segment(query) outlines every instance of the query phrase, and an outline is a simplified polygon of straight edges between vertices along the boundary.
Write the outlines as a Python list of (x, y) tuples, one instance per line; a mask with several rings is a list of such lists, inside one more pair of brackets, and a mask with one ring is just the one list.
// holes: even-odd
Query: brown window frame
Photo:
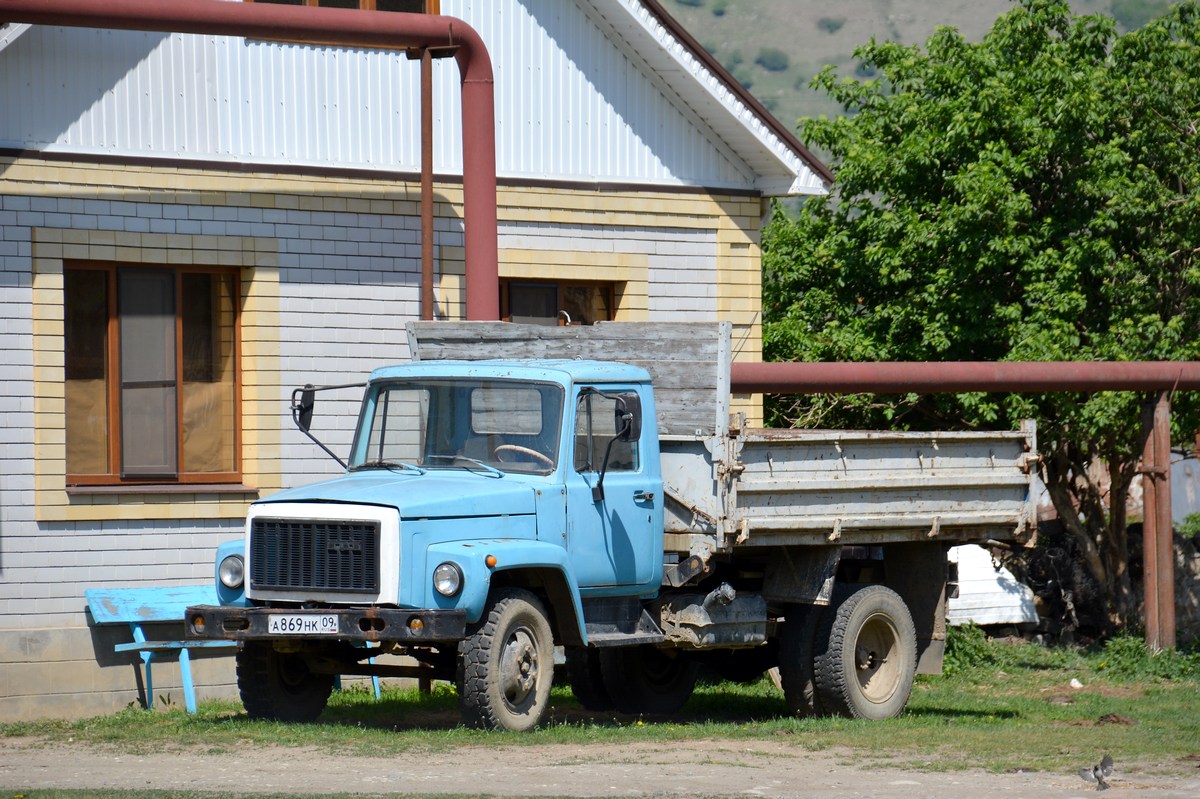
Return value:
[[(616, 302), (618, 293), (616, 284), (608, 281), (556, 280), (513, 278), (502, 278), (500, 282), (500, 319), (507, 322), (512, 322), (510, 291), (511, 285), (552, 286), (557, 289), (557, 307), (561, 310), (563, 306), (563, 289), (573, 287), (587, 287), (600, 289), (606, 310), (606, 321), (614, 321), (617, 309)], [(566, 320), (559, 317), (558, 322), (559, 326), (566, 326)], [(572, 320), (571, 324), (582, 324), (576, 320)]]
[[(108, 472), (103, 474), (66, 474), (66, 486), (127, 486), (237, 484), (242, 483), (242, 396), (243, 378), (242, 365), (241, 280), (240, 269), (236, 267), (83, 261), (67, 261), (63, 263), (64, 270), (100, 271), (106, 273), (107, 317), (105, 324), (105, 358), (104, 379), (107, 402), (106, 415), (108, 439), (107, 446)], [(118, 304), (118, 272), (127, 269), (149, 269), (170, 271), (175, 277), (174, 283), (176, 412), (176, 433), (175, 452), (177, 471), (175, 476), (122, 476), (120, 467), (122, 438), (120, 369), (120, 320)], [(185, 360), (183, 354), (183, 276), (187, 274), (227, 275), (231, 277), (236, 293), (233, 305), (233, 410), (232, 439), (233, 472), (184, 472), (184, 380)], [(64, 360), (68, 357), (64, 340)]]

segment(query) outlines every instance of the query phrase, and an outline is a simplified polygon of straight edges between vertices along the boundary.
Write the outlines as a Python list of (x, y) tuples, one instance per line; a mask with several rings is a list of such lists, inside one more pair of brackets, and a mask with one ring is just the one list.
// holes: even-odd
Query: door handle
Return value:
[(633, 495), (634, 501), (645, 502), (653, 502), (655, 496), (654, 492), (649, 492), (642, 490), (637, 490)]

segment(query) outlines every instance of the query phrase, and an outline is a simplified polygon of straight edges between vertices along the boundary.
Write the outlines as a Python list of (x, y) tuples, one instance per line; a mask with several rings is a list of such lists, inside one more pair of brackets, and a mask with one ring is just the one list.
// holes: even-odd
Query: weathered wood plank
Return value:
[(410, 322), (407, 326), (411, 351), (415, 360), (551, 359), (585, 359), (628, 363), (648, 370), (654, 383), (660, 433), (666, 435), (711, 435), (727, 426), (731, 326), (727, 324), (606, 322), (591, 326), (556, 327), (489, 322)]

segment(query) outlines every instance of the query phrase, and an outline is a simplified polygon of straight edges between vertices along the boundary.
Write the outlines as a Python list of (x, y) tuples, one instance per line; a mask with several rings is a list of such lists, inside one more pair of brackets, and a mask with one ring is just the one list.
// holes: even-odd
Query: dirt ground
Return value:
[[(50, 744), (23, 738), (0, 739), (0, 799), (31, 788), (137, 789), (150, 788), (210, 791), (219, 796), (230, 792), (406, 794), (482, 794), (494, 796), (651, 797), (658, 799), (741, 796), (786, 799), (797, 797), (899, 799), (963, 799), (970, 796), (1041, 799), (1094, 796), (1096, 789), (1072, 773), (1021, 773), (991, 774), (980, 771), (943, 773), (860, 766), (836, 753), (799, 751), (784, 741), (725, 742), (695, 741), (655, 744), (518, 747), (467, 747), (441, 752), (409, 753), (393, 758), (348, 757), (315, 750), (260, 749), (232, 754), (212, 754), (198, 748), (137, 755), (81, 745)], [(1122, 772), (1119, 764), (1104, 799), (1195, 799), (1200, 796), (1200, 772), (1195, 763), (1178, 763), (1160, 769)]]

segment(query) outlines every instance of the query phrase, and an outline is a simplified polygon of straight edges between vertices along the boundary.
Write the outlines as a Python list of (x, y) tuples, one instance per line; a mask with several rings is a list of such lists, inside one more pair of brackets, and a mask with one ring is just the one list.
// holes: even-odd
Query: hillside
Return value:
[[(996, 17), (1012, 7), (1010, 0), (841, 0), (835, 4), (809, 0), (662, 0), (664, 5), (726, 68), (782, 121), (794, 129), (797, 118), (836, 113), (841, 109), (807, 86), (825, 64), (836, 65), (840, 75), (857, 75), (853, 50), (872, 39), (922, 45), (938, 26), (953, 26), (970, 40), (977, 41), (990, 29)], [(1168, 0), (1070, 0), (1075, 13), (1105, 13), (1116, 17), (1122, 30), (1138, 26), (1151, 17), (1166, 10)]]

